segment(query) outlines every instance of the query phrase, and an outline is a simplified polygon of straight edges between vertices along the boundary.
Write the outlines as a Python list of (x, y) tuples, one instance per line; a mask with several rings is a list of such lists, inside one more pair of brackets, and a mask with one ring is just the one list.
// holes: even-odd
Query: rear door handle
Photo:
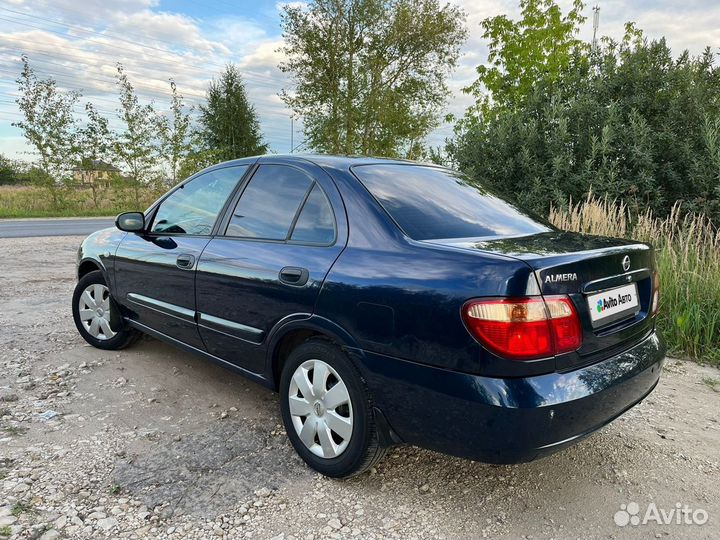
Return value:
[(179, 254), (176, 260), (176, 265), (178, 268), (188, 270), (193, 268), (195, 263), (195, 256), (190, 254)]
[(308, 281), (309, 277), (309, 272), (307, 269), (298, 267), (285, 267), (280, 270), (279, 277), (280, 281), (288, 285), (301, 286), (305, 285)]

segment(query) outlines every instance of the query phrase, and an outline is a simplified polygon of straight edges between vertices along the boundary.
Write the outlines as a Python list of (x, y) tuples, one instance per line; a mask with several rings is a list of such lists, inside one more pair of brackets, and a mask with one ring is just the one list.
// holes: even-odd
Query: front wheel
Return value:
[(128, 328), (113, 330), (110, 325), (111, 303), (110, 293), (102, 273), (98, 270), (88, 273), (79, 280), (75, 288), (72, 301), (72, 311), (75, 324), (80, 334), (86, 342), (97, 348), (108, 350), (117, 350), (128, 346), (140, 335), (136, 330)]
[(350, 360), (338, 347), (323, 339), (310, 339), (295, 349), (290, 355), (283, 367), (280, 384), (282, 417), (289, 438), (295, 449), (307, 464), (324, 475), (339, 478), (347, 477), (362, 473), (384, 457), (385, 449), (380, 443), (372, 409), (370, 395), (357, 369)]

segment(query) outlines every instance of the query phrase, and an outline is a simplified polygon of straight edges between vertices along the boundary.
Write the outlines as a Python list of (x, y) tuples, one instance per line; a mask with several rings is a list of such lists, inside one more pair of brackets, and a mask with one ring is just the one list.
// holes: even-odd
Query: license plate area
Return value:
[(609, 289), (596, 293), (587, 296), (587, 302), (593, 328), (598, 328), (635, 315), (640, 311), (640, 305), (637, 283), (632, 283), (624, 286)]

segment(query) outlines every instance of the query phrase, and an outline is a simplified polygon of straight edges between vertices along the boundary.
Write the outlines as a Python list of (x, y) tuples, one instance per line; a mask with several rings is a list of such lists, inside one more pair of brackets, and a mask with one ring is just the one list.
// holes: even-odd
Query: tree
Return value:
[(582, 13), (585, 4), (580, 0), (573, 0), (572, 8), (564, 15), (559, 6), (552, 0), (520, 0), (521, 18), (515, 22), (503, 14), (482, 20), (483, 38), (489, 40), (488, 65), (482, 64), (477, 67), (478, 79), (463, 91), (476, 97), (476, 104), (465, 118), (471, 122), (477, 115), (490, 115), (502, 110), (517, 110), (523, 106), (539, 81), (550, 86), (558, 84), (574, 61), (586, 60), (589, 49), (588, 45), (576, 37), (585, 18)]
[[(636, 214), (648, 209), (663, 217), (679, 199), (684, 210), (704, 212), (720, 224), (720, 70), (710, 49), (695, 58), (685, 52), (674, 58), (665, 39), (650, 41), (630, 22), (620, 43), (603, 37), (596, 52), (578, 45), (559, 71), (536, 70), (524, 94), (501, 85), (479, 98), (480, 104), (469, 111), (449, 149), (458, 167), (489, 187), (524, 206), (544, 215), (551, 206), (565, 207), (570, 200), (583, 200), (589, 193), (621, 200)], [(514, 38), (507, 42), (500, 40), (494, 46), (498, 57), (507, 58), (504, 48), (514, 49), (518, 45)], [(516, 36), (523, 34), (522, 28), (512, 28), (505, 35)]]
[(420, 152), (423, 139), (438, 123), (438, 114), (448, 95), (446, 77), (456, 64), (460, 47), (465, 38), (464, 14), (459, 8), (449, 5), (441, 6), (438, 0), (316, 0), (306, 6), (289, 3), (283, 7), (282, 24), (285, 45), (281, 49), (288, 58), (278, 67), (293, 76), (294, 90), (284, 90), (280, 97), (303, 121), (308, 145), (315, 150), (331, 153), (417, 156)]
[(62, 194), (58, 184), (68, 178), (73, 160), (75, 121), (73, 115), (73, 109), (80, 96), (79, 92), (69, 91), (64, 92), (58, 89), (56, 81), (51, 78), (39, 79), (30, 65), (27, 56), (23, 55), (21, 59), (23, 64), (23, 70), (16, 81), (21, 95), (16, 100), (24, 119), (11, 125), (21, 129), (25, 137), (38, 155), (38, 174), (33, 174), (34, 182), (48, 189), (56, 209), (60, 206)]
[(248, 100), (240, 72), (234, 65), (229, 64), (219, 78), (211, 80), (206, 95), (206, 103), (200, 106), (200, 126), (197, 135), (201, 143), (201, 149), (189, 158), (193, 161), (200, 163), (208, 161), (224, 161), (264, 153), (267, 147), (262, 140), (258, 118), (254, 107)]
[(21, 161), (11, 159), (0, 153), (0, 185), (20, 185), (28, 181), (27, 174), (27, 165)]
[(132, 84), (129, 80), (122, 65), (117, 63), (117, 80), (120, 96), (120, 107), (117, 112), (119, 117), (123, 122), (125, 127), (113, 143), (115, 153), (123, 163), (130, 175), (129, 181), (133, 187), (135, 203), (139, 205), (141, 187), (147, 184), (156, 177), (155, 168), (158, 161), (158, 150), (155, 137), (156, 119), (155, 109), (152, 103), (141, 105)]
[(98, 162), (110, 160), (114, 145), (114, 135), (110, 130), (108, 120), (99, 113), (91, 103), (87, 103), (85, 107), (86, 115), (86, 123), (77, 130), (75, 151), (76, 156), (76, 168), (80, 173), (83, 180), (83, 184), (90, 187), (94, 207), (99, 208), (100, 200), (106, 186), (92, 177), (101, 166)]
[(191, 139), (191, 123), (190, 112), (186, 112), (183, 96), (177, 90), (176, 83), (171, 78), (170, 82), (171, 92), (171, 101), (169, 115), (159, 117), (158, 125), (161, 153), (167, 163), (170, 173), (170, 179), (173, 185), (177, 183), (181, 165), (191, 152), (193, 147)]

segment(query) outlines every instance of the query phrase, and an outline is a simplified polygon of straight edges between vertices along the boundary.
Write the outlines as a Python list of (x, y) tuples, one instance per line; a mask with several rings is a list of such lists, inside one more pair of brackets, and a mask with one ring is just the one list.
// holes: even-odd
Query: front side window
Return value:
[(209, 235), (222, 208), (248, 166), (244, 165), (214, 170), (201, 175), (181, 186), (168, 196), (160, 205), (155, 215), (151, 229), (152, 233), (163, 234)]
[(226, 236), (272, 240), (286, 240), (296, 215), (314, 181), (303, 172), (295, 168), (281, 165), (261, 165), (253, 176), (242, 194), (234, 210), (226, 232)]
[(374, 164), (356, 166), (351, 169), (355, 175), (405, 233), (409, 237), (416, 240), (480, 237), (516, 236), (547, 232), (551, 229), (504, 200), (467, 180), (458, 173), (451, 170), (419, 165)]

